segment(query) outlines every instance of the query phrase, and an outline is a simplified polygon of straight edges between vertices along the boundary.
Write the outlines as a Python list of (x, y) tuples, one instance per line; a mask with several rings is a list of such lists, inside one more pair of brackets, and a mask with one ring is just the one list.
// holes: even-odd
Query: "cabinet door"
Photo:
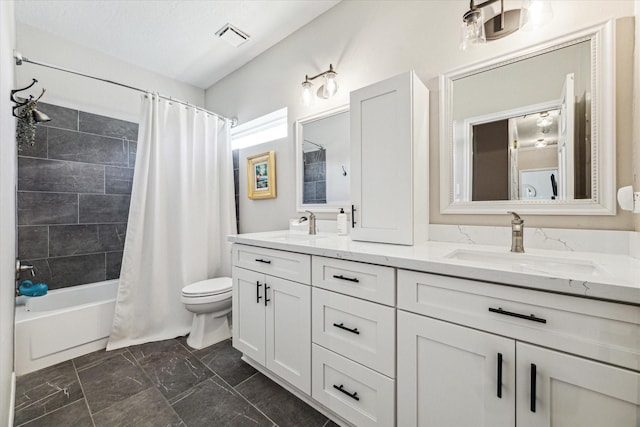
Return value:
[(359, 240), (403, 244), (413, 244), (412, 212), (412, 99), (411, 95), (412, 73), (406, 73), (352, 92), (350, 97), (351, 137), (351, 198), (356, 210), (354, 217), (356, 224), (351, 233), (352, 240)]
[(627, 427), (640, 427), (640, 373), (607, 365), (597, 362), (518, 342), (516, 347), (518, 358), (517, 372), (518, 380), (517, 418), (519, 427), (600, 427), (604, 426)]
[(266, 276), (268, 301), (266, 308), (266, 367), (279, 376), (309, 395), (311, 392), (311, 332), (310, 315), (311, 311), (310, 300), (311, 291), (309, 286), (270, 276)]
[(237, 267), (233, 267), (233, 285), (232, 300), (233, 320), (232, 324), (233, 332), (233, 346), (252, 359), (261, 364), (265, 364), (265, 318), (264, 289), (265, 275)]
[(405, 427), (441, 427), (445, 426), (468, 427), (515, 427), (515, 344), (513, 340), (398, 310), (397, 344), (399, 348), (397, 366), (397, 425)]

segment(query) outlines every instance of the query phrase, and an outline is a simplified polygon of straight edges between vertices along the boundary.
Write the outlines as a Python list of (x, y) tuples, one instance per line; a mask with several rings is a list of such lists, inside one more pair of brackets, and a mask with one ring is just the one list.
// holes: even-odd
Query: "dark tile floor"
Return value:
[(241, 360), (241, 354), (231, 346), (231, 339), (201, 350), (190, 349), (186, 344), (185, 337), (135, 346), (111, 352), (99, 351), (17, 378), (16, 390), (15, 426), (29, 426), (118, 427), (127, 426), (144, 427), (281, 426), (328, 427), (337, 425)]

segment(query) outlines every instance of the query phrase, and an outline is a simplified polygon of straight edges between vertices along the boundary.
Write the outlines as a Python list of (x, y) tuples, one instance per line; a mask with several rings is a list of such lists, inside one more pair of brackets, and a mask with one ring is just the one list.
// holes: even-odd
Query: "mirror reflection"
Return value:
[(298, 121), (297, 130), (298, 196), (298, 209), (302, 210), (312, 208), (321, 211), (325, 208), (329, 210), (334, 210), (339, 207), (346, 207), (350, 202), (349, 122), (349, 112), (346, 107)]
[(454, 201), (551, 200), (590, 199), (592, 178), (590, 121), (591, 79), (591, 42), (587, 40), (572, 45), (453, 80), (452, 86), (453, 156)]

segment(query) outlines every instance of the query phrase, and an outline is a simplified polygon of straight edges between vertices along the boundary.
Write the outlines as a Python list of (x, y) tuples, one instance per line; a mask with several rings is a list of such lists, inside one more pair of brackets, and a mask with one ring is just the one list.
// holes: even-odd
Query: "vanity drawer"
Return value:
[(388, 305), (395, 306), (395, 268), (336, 259), (314, 256), (312, 260), (312, 285), (318, 287), (372, 301)]
[(387, 427), (395, 425), (395, 381), (361, 365), (317, 345), (312, 344), (312, 397), (348, 421), (359, 427), (372, 426), (378, 426)]
[(528, 342), (537, 344), (640, 371), (640, 307), (550, 293), (451, 277), (403, 270), (398, 270), (398, 308)]
[(238, 244), (233, 244), (233, 265), (247, 269), (290, 280), (309, 285), (310, 283), (310, 267), (311, 263), (309, 255), (264, 248)]
[(390, 377), (395, 378), (395, 312), (393, 308), (316, 288), (312, 290), (312, 340), (316, 343), (369, 367)]

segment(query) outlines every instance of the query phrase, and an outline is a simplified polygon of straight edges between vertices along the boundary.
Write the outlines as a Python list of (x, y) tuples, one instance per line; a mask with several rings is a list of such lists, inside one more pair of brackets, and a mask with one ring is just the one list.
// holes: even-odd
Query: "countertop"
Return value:
[[(588, 252), (574, 252), (540, 249), (527, 249), (525, 254), (510, 253), (509, 247), (431, 241), (411, 246), (352, 241), (350, 237), (324, 233), (314, 236), (283, 231), (266, 232), (232, 235), (227, 238), (231, 242), (288, 251), (381, 265), (522, 287), (539, 290), (607, 300), (629, 304), (640, 305), (640, 260), (624, 255), (617, 255)], [(456, 252), (460, 258), (472, 259), (455, 259)], [(579, 266), (573, 272), (573, 266)]]

